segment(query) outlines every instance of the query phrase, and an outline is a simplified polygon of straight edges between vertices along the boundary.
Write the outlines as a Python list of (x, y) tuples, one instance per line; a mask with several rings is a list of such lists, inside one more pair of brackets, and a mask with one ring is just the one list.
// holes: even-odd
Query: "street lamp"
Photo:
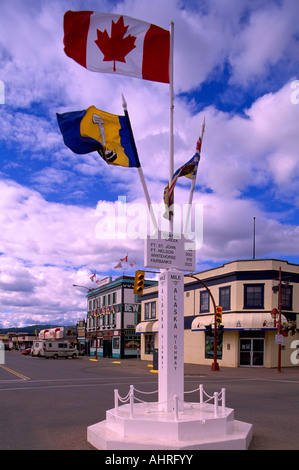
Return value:
[[(282, 288), (286, 288), (289, 284), (290, 283), (286, 282), (282, 285), (282, 280), (281, 267), (279, 267), (279, 282), (278, 286), (273, 286), (272, 289), (274, 293), (278, 293), (278, 317), (277, 332), (280, 336), (281, 332), (281, 320), (282, 300)], [(281, 345), (279, 342), (278, 347), (278, 357), (277, 372), (281, 372)], [(276, 317), (275, 320), (276, 322)]]
[[(98, 339), (98, 315), (96, 312), (96, 343), (95, 354), (95, 358), (97, 361), (97, 357)], [(94, 289), (89, 288), (85, 286), (74, 284), (73, 283), (73, 287), (77, 287), (86, 289), (88, 292), (88, 293), (93, 291)], [(95, 295), (95, 299), (96, 301), (96, 297)]]
[(210, 290), (204, 282), (193, 274), (188, 274), (184, 276), (186, 277), (190, 277), (195, 279), (198, 281), (204, 286), (208, 293), (212, 301), (214, 309), (214, 355), (213, 362), (211, 368), (212, 371), (218, 371), (220, 370), (219, 365), (217, 361), (217, 324), (216, 319), (217, 309), (215, 301), (213, 296)]

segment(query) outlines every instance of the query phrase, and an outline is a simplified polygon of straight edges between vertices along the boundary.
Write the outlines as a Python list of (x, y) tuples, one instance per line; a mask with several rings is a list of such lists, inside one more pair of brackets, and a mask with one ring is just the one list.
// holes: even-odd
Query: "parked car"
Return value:
[(22, 353), (22, 354), (26, 355), (30, 355), (31, 353), (31, 346), (30, 348), (26, 348), (21, 351)]

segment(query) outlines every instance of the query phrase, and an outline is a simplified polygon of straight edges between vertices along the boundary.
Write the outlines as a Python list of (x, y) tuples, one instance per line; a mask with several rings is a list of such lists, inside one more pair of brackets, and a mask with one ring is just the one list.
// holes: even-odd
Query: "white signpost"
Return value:
[(163, 270), (159, 276), (159, 354), (158, 358), (159, 376), (159, 402), (161, 410), (170, 411), (174, 409), (174, 399), (178, 399), (178, 406), (181, 410), (184, 400), (184, 275), (182, 271), (194, 271), (196, 262), (195, 250), (190, 249), (190, 242), (185, 239), (183, 235), (179, 237), (172, 235), (165, 236), (164, 232), (159, 232), (158, 238), (152, 238), (148, 237), (145, 243), (145, 257), (144, 266)]
[(174, 408), (174, 397), (177, 397), (180, 410), (182, 408), (184, 399), (184, 302), (184, 277), (183, 273), (172, 270), (162, 272), (159, 276), (159, 376), (159, 401), (161, 410), (170, 411)]

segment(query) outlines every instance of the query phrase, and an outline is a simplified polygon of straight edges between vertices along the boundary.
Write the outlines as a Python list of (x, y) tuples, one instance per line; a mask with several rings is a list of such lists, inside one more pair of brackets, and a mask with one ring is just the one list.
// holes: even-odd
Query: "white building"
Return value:
[[(99, 286), (87, 294), (87, 319), (86, 336), (87, 354), (100, 356), (120, 358), (125, 357), (136, 356), (140, 354), (140, 336), (136, 334), (135, 327), (140, 322), (141, 308), (139, 296), (134, 295), (134, 277), (128, 276), (121, 276), (113, 281), (110, 276), (102, 281)], [(145, 286), (150, 286), (158, 284), (154, 281), (145, 280)]]
[[(220, 366), (238, 367), (243, 366), (277, 367), (278, 356), (277, 331), (277, 323), (278, 317), (274, 318), (273, 309), (278, 309), (278, 301), (279, 267), (282, 272), (282, 286), (281, 307), (283, 328), (292, 328), (284, 338), (281, 346), (281, 367), (298, 365), (294, 359), (296, 353), (294, 340), (299, 340), (297, 319), (299, 314), (299, 265), (273, 259), (263, 260), (243, 260), (230, 262), (219, 267), (194, 274), (199, 280), (186, 276), (184, 282), (184, 361), (189, 363), (210, 365), (213, 360), (214, 350), (214, 335), (209, 326), (214, 324), (214, 308), (212, 296), (217, 306), (222, 306), (222, 324), (217, 343), (217, 361)], [(152, 360), (154, 351), (158, 349), (159, 314), (158, 309), (158, 287), (146, 288), (142, 297), (141, 321), (135, 329), (141, 338), (141, 359)], [(209, 289), (211, 296), (205, 287)]]

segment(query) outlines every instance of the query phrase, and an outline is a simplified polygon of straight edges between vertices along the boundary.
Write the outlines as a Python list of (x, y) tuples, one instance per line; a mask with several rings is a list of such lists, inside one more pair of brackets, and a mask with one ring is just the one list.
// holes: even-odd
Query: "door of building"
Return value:
[(264, 338), (240, 338), (240, 356), (239, 365), (245, 367), (264, 367)]
[(112, 356), (112, 341), (110, 340), (103, 340), (103, 357), (106, 357), (111, 358)]

